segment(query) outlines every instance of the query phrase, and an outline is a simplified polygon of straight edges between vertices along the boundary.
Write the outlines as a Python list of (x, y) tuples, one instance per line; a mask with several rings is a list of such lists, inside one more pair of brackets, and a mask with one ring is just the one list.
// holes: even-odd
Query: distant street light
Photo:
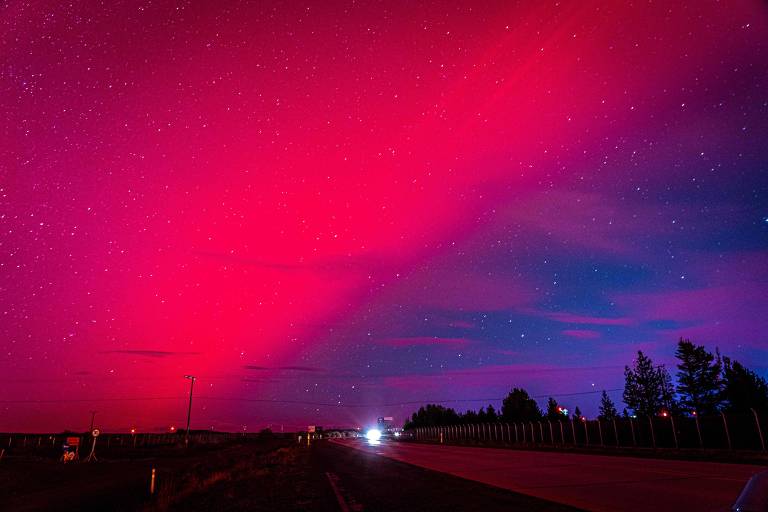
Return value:
[(196, 379), (196, 377), (192, 375), (183, 376), (191, 381), (190, 387), (189, 400), (187, 423), (185, 433), (185, 446), (188, 446), (189, 438), (190, 421), (192, 404), (192, 400), (194, 383)]

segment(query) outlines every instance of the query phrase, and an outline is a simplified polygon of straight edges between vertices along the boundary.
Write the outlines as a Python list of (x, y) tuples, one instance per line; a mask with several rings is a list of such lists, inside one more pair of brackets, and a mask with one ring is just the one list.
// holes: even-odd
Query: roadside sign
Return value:
[(66, 440), (66, 444), (70, 446), (75, 447), (79, 446), (80, 442), (80, 438), (78, 437), (67, 437)]
[(316, 431), (316, 427), (313, 425), (309, 426), (308, 425), (307, 432), (312, 433), (314, 433)]
[(100, 435), (100, 431), (98, 428), (94, 428), (91, 433), (93, 437), (98, 437)]

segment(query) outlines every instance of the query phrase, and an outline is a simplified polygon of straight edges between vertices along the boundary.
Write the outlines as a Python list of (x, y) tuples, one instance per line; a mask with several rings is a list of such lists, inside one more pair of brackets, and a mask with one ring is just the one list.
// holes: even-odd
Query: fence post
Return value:
[(634, 447), (637, 447), (636, 435), (635, 434), (634, 426), (631, 416), (629, 419), (631, 429), (631, 433)]
[(698, 415), (694, 410), (694, 418), (698, 436), (699, 446), (701, 448), (703, 448), (703, 440)]
[(532, 420), (529, 423), (531, 427), (531, 440), (532, 444), (534, 444), (536, 443), (534, 427)]
[(599, 421), (599, 418), (597, 421), (599, 436), (600, 441), (600, 445), (603, 447), (605, 446), (603, 436), (600, 419)]
[(513, 422), (514, 427), (515, 431), (515, 443), (517, 444), (519, 441), (518, 432), (518, 428), (516, 422)]
[(652, 446), (655, 450), (656, 446), (656, 443), (655, 434), (652, 421), (652, 417), (648, 416), (652, 441)]
[(543, 426), (541, 421), (538, 421), (539, 426), (540, 428), (540, 432), (541, 442), (543, 445), (544, 441), (544, 435)]
[(561, 420), (558, 420), (561, 436), (561, 441), (564, 446), (565, 444), (564, 437), (563, 424)]
[(555, 445), (554, 440), (553, 429), (552, 425), (551, 420), (548, 420), (549, 429), (550, 433), (550, 441), (553, 446)]
[(614, 418), (613, 416), (612, 421), (615, 438), (616, 446), (619, 447), (620, 445), (617, 427), (616, 420), (615, 416)]
[(754, 416), (758, 434), (760, 439), (762, 450), (762, 451), (766, 451), (766, 447), (758, 415), (755, 409), (751, 407), (751, 410)]
[(731, 439), (729, 431), (725, 414), (721, 410), (721, 415), (723, 420), (724, 428), (726, 436), (728, 447), (729, 450), (732, 450), (732, 446)]
[(573, 443), (575, 447), (577, 445), (577, 441), (575, 431), (574, 419), (572, 417), (570, 420), (572, 431)]
[(676, 430), (673, 416), (670, 413), (670, 418), (673, 436), (674, 441), (676, 450), (677, 449), (679, 449), (679, 445)]
[(588, 424), (588, 421), (585, 419), (581, 422), (584, 424), (585, 432), (585, 440), (586, 446), (589, 446)]

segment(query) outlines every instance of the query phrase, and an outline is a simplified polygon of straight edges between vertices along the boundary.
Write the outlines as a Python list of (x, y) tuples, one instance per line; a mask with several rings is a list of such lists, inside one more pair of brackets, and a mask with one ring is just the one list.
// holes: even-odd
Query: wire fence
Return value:
[(406, 437), (418, 441), (454, 443), (470, 443), (541, 446), (570, 446), (607, 448), (611, 447), (624, 448), (630, 447), (668, 449), (709, 449), (755, 451), (766, 452), (766, 428), (768, 424), (768, 414), (751, 409), (751, 413), (723, 413), (714, 416), (690, 417), (657, 416), (651, 417), (619, 418), (608, 420), (567, 419), (520, 422), (497, 422), (473, 424), (461, 424), (412, 428), (405, 431)]
[[(85, 456), (91, 451), (95, 439), (96, 445), (95, 450), (97, 454), (112, 457), (134, 456), (160, 448), (169, 448), (186, 446), (184, 433), (103, 433), (96, 438), (89, 434), (75, 433), (51, 434), (38, 434), (0, 433), (0, 456), (37, 456), (47, 458), (58, 458), (66, 450), (78, 452), (79, 457)], [(258, 437), (261, 434), (252, 434), (217, 432), (193, 432), (189, 436), (189, 445), (214, 445), (234, 441), (241, 441)]]

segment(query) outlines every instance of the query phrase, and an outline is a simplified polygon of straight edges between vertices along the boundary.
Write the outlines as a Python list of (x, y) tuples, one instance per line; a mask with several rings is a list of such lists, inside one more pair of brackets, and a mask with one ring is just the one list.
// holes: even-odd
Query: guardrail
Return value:
[(665, 416), (622, 418), (607, 420), (566, 419), (562, 420), (544, 420), (521, 422), (498, 422), (448, 425), (412, 428), (406, 431), (407, 437), (419, 441), (448, 442), (471, 442), (496, 444), (601, 447), (632, 447), (690, 449), (708, 449), (766, 451), (765, 429), (768, 424), (768, 414), (752, 410), (747, 414), (731, 414), (721, 413), (715, 416), (699, 416), (681, 417)]

